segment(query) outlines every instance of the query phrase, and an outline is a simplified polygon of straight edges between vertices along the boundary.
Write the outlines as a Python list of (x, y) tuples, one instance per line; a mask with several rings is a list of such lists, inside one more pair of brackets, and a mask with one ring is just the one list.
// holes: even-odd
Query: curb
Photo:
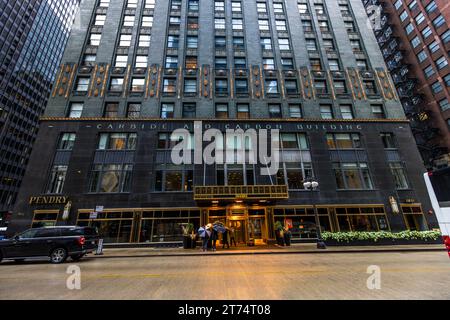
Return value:
[(253, 255), (267, 255), (274, 254), (272, 255), (289, 254), (332, 254), (355, 253), (381, 253), (404, 252), (416, 252), (439, 251), (446, 252), (445, 248), (394, 248), (392, 249), (374, 249), (370, 250), (366, 249), (342, 250), (314, 250), (310, 251), (306, 250), (286, 251), (273, 251), (259, 252), (255, 251), (251, 252), (225, 252), (215, 253), (209, 252), (205, 253), (201, 252), (195, 253), (167, 253), (157, 254), (135, 255), (136, 254), (125, 255), (109, 256), (104, 254), (97, 256), (94, 255), (86, 257), (89, 259), (94, 258), (108, 259), (137, 258), (148, 258), (171, 257), (179, 257), (218, 256), (230, 256)]

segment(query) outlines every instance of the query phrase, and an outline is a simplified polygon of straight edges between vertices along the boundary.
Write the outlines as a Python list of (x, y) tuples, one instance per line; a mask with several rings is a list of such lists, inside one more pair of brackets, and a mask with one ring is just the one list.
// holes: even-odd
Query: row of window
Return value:
[[(340, 104), (337, 109), (339, 110), (340, 116), (337, 116), (337, 112), (331, 104), (319, 104), (320, 113), (321, 119), (334, 119), (338, 118), (345, 119), (353, 119), (355, 118), (352, 104)], [(281, 104), (271, 102), (268, 106), (268, 114), (270, 118), (303, 118), (303, 113), (301, 104), (288, 104), (288, 115), (283, 114)], [(105, 102), (103, 117), (108, 118), (120, 118), (121, 114), (118, 102)], [(182, 106), (182, 118), (192, 119), (197, 117), (197, 104), (194, 102), (185, 102)], [(236, 119), (251, 119), (250, 104), (246, 103), (236, 103)], [(126, 118), (140, 118), (142, 110), (142, 104), (138, 102), (132, 102), (127, 105)], [(160, 117), (163, 119), (175, 118), (175, 103), (161, 103)], [(215, 103), (215, 118), (224, 119), (228, 119), (230, 115), (229, 105), (226, 103)], [(72, 102), (69, 107), (67, 116), (70, 118), (81, 118), (84, 104), (81, 102)], [(372, 118), (381, 119), (387, 118), (386, 117), (382, 104), (371, 104)], [(448, 102), (442, 101), (441, 108), (445, 111), (448, 106)]]

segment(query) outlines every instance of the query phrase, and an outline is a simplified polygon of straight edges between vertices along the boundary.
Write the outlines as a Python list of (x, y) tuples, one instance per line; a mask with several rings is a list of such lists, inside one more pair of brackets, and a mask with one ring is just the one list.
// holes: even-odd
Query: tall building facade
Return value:
[(450, 69), (448, 65), (450, 48), (450, 3), (444, 0), (365, 0), (364, 4), (369, 13), (373, 14), (375, 26), (376, 37), (387, 65), (388, 69), (391, 73), (406, 114), (411, 121), (414, 136), (425, 164), (429, 169), (450, 166)]
[(32, 0), (16, 1), (0, 0), (0, 7), (0, 228), (12, 211), (31, 153), (32, 146), (37, 136), (39, 118), (44, 112), (55, 76), (61, 60), (75, 14), (80, 0)]
[[(28, 171), (14, 211), (13, 231), (43, 225), (70, 224), (97, 226), (107, 243), (147, 242), (152, 243), (181, 241), (183, 224), (192, 223), (196, 227), (211, 222), (220, 221), (235, 228), (237, 241), (244, 243), (251, 239), (261, 243), (273, 241), (277, 222), (290, 226), (295, 240), (314, 238), (317, 234), (314, 213), (318, 213), (322, 230), (332, 231), (425, 230), (437, 226), (421, 175), (425, 171), (409, 125), (360, 0), (221, 0), (209, 1), (187, 0), (84, 0), (80, 13), (81, 29), (73, 30), (41, 126)], [(280, 142), (279, 152), (263, 154), (254, 163), (249, 157), (278, 138)], [(313, 191), (304, 190), (303, 182), (312, 177), (318, 180), (320, 187)], [(216, 146), (215, 161), (208, 161), (201, 156), (211, 145)], [(236, 147), (244, 153), (227, 155), (225, 163), (217, 156)], [(182, 141), (184, 161), (174, 160), (173, 154)], [(268, 176), (266, 171), (279, 153), (279, 166)], [(241, 129), (241, 133), (224, 137), (223, 133)], [(240, 156), (248, 160), (231, 162)]]

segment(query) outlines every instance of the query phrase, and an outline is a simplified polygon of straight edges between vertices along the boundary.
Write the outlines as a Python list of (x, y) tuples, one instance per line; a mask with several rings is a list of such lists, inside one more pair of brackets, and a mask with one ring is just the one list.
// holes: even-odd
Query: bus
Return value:
[(424, 178), (434, 211), (438, 221), (440, 230), (442, 234), (444, 242), (450, 258), (450, 186), (450, 167), (428, 172), (424, 174)]

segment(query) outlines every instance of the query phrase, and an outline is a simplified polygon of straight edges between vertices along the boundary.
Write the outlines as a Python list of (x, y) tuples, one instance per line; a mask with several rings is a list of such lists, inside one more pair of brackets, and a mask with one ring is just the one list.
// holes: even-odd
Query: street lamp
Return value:
[[(320, 221), (319, 220), (317, 208), (315, 202), (313, 202), (313, 206), (314, 210), (316, 227), (317, 241), (317, 248), (320, 249), (325, 249), (327, 248), (322, 238), (321, 233)], [(311, 199), (313, 199), (314, 190), (316, 190), (319, 186), (319, 184), (315, 179), (311, 178), (306, 180), (303, 184), (304, 188), (311, 191)]]

